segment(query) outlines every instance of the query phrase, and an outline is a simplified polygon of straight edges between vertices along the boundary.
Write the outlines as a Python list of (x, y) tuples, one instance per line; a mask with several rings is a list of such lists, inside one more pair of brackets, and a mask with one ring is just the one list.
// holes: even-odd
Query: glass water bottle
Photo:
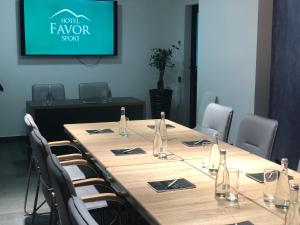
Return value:
[(277, 208), (287, 208), (289, 205), (289, 197), (290, 191), (289, 187), (288, 170), (288, 160), (287, 158), (283, 158), (281, 161), (281, 169), (277, 183), (274, 199), (274, 203)]
[(209, 172), (215, 174), (217, 172), (220, 160), (220, 153), (218, 143), (218, 134), (217, 132), (213, 134), (214, 138), (214, 142), (211, 148), (209, 158), (209, 162), (208, 169), (209, 167)]
[(156, 157), (158, 156), (159, 152), (162, 147), (162, 141), (160, 133), (160, 122), (159, 120), (155, 120), (155, 134), (153, 144), (153, 156)]
[(289, 206), (285, 219), (285, 225), (300, 225), (300, 204), (298, 200), (298, 196), (299, 186), (298, 184), (292, 184), (290, 188), (290, 199)]
[(220, 161), (215, 181), (215, 193), (216, 197), (221, 198), (225, 198), (227, 193), (229, 190), (229, 185), (230, 187), (229, 180), (229, 173), (226, 164), (226, 150), (222, 149), (221, 151), (220, 149)]
[(162, 147), (160, 149), (159, 154), (159, 158), (162, 159), (166, 159), (167, 157), (167, 140), (168, 142), (167, 130), (165, 120), (165, 113), (163, 112), (161, 112), (161, 119), (159, 129), (160, 134), (162, 142)]
[(127, 130), (127, 123), (125, 113), (125, 107), (121, 107), (121, 115), (119, 125), (119, 134), (122, 136), (126, 136), (128, 135)]

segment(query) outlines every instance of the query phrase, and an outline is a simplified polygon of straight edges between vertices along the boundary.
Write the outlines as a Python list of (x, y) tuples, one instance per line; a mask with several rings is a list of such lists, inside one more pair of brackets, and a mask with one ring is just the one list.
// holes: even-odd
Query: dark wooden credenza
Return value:
[(131, 120), (136, 120), (145, 119), (145, 102), (136, 98), (128, 97), (121, 97), (117, 98), (112, 98), (112, 102), (83, 102), (82, 100), (74, 99), (57, 102), (53, 102), (47, 105), (40, 102), (26, 101), (26, 111), (32, 115), (42, 134), (48, 141), (59, 140), (65, 139), (67, 136), (64, 131), (63, 124), (81, 123), (100, 122), (104, 122), (119, 121), (120, 117), (120, 109), (122, 106), (126, 107), (126, 115)]

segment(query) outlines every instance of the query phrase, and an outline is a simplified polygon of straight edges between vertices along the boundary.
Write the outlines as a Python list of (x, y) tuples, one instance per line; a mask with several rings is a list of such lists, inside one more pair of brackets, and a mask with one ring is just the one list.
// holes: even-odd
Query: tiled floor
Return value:
[[(26, 142), (20, 141), (22, 142), (0, 143), (0, 225), (31, 225), (31, 218), (25, 216), (23, 209), (24, 200), (26, 183), (26, 179), (28, 163), (27, 158), (27, 149)], [(44, 215), (37, 218), (35, 225), (43, 224), (47, 224), (47, 219)], [(34, 189), (34, 179), (33, 184), (30, 192), (28, 205), (31, 206), (32, 205)], [(40, 211), (46, 212), (48, 211), (48, 207), (44, 206)]]

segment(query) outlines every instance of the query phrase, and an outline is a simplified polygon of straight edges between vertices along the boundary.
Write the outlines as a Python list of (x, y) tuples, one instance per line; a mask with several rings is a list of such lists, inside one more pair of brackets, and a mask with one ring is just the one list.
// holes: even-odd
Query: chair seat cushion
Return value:
[(65, 171), (66, 170), (70, 177), (72, 181), (84, 179), (86, 179), (86, 178), (85, 174), (81, 171), (79, 167), (75, 165), (70, 165), (68, 166), (64, 166)]
[(67, 166), (64, 166), (65, 171), (66, 170), (72, 181), (80, 180), (85, 179), (99, 177), (99, 175), (93, 169), (88, 166), (82, 165), (71, 165)]
[[(88, 186), (75, 187), (75, 190), (78, 197), (82, 197), (85, 196), (98, 194), (100, 193), (98, 189), (93, 185), (86, 185)], [(90, 202), (84, 203), (86, 208), (89, 210), (96, 209), (98, 209), (108, 207), (107, 201), (96, 201), (94, 202)]]

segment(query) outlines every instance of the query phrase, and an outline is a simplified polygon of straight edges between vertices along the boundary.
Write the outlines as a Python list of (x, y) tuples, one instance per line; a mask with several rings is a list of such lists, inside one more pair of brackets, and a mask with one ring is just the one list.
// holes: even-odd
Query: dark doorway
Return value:
[(196, 125), (197, 103), (197, 49), (198, 45), (197, 41), (198, 37), (198, 4), (192, 6), (191, 23), (191, 55), (190, 60), (191, 58), (190, 65), (190, 107), (189, 112), (190, 110), (189, 122), (189, 126), (193, 129)]

